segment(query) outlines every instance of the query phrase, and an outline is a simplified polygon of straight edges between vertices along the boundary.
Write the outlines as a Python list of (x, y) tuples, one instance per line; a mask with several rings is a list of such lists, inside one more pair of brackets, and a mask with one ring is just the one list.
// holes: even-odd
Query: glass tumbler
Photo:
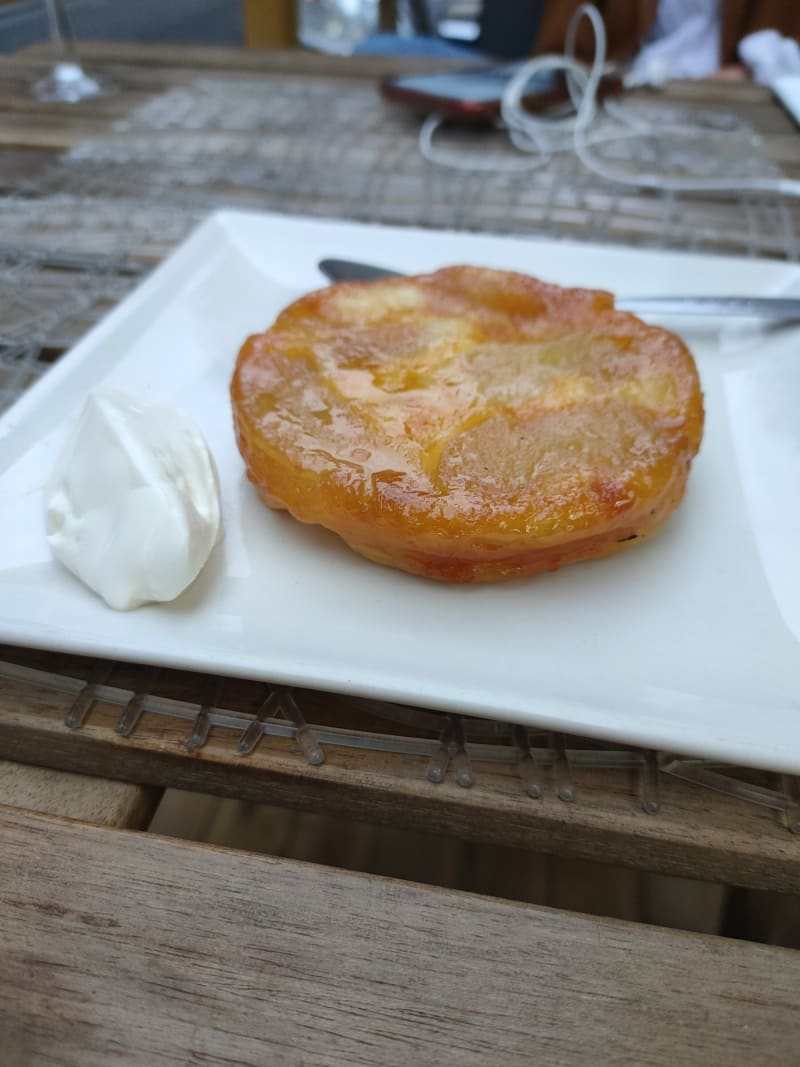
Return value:
[(298, 37), (302, 44), (313, 50), (340, 55), (351, 55), (362, 41), (376, 32), (379, 24), (379, 0), (296, 0)]

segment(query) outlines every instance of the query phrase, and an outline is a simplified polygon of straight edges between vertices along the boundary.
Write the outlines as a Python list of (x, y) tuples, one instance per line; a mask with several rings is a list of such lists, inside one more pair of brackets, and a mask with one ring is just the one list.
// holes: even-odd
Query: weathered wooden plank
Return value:
[[(327, 811), (370, 822), (415, 828), (482, 842), (496, 842), (525, 849), (744, 886), (796, 893), (800, 887), (800, 843), (771, 812), (671, 779), (663, 781), (662, 812), (656, 817), (643, 812), (636, 779), (630, 772), (576, 770), (577, 803), (564, 803), (551, 787), (540, 802), (526, 796), (513, 765), (476, 763), (476, 785), (465, 790), (451, 779), (435, 786), (425, 778), (426, 758), (327, 746), (324, 766), (309, 767), (294, 741), (267, 737), (247, 759), (235, 754), (236, 733), (213, 730), (205, 747), (193, 753), (186, 749), (189, 727), (155, 715), (145, 715), (131, 738), (121, 740), (113, 730), (121, 709), (98, 704), (86, 725), (76, 733), (62, 725), (70, 697), (16, 682), (4, 681), (0, 693), (0, 757), (161, 787), (173, 787), (312, 811)], [(326, 697), (320, 696), (305, 709), (311, 723), (325, 713)], [(344, 726), (348, 714), (338, 706), (327, 715)]]
[(161, 790), (46, 768), (0, 760), (0, 805), (4, 805), (114, 827), (145, 828), (153, 815), (161, 795)]
[(52, 150), (23, 147), (19, 149), (4, 149), (2, 155), (2, 167), (0, 167), (0, 194), (7, 195), (14, 193), (31, 181), (40, 176), (45, 166), (52, 161), (53, 155)]
[[(208, 71), (244, 71), (333, 75), (341, 78), (372, 79), (395, 73), (464, 67), (464, 60), (407, 56), (374, 56), (342, 57), (315, 53), (301, 49), (288, 50), (189, 45), (148, 42), (146, 46), (135, 42), (115, 42), (85, 41), (81, 44), (81, 55), (86, 65), (106, 67), (169, 68), (175, 71), (199, 70)], [(2, 59), (0, 70), (45, 70), (52, 58), (46, 45), (38, 44)]]
[(800, 953), (575, 915), (258, 856), (0, 810), (0, 894), (3, 916), (3, 953), (0, 968), (0, 1025), (9, 1062), (57, 1062), (61, 1065), (206, 1064), (353, 1065), (438, 1063), (444, 1065), (614, 1064), (783, 1065), (796, 1061), (800, 1004)]
[(54, 121), (55, 116), (47, 112), (4, 111), (0, 124), (0, 145), (12, 148), (67, 148), (101, 134), (107, 129), (107, 121), (104, 117), (78, 114), (72, 115), (69, 122)]

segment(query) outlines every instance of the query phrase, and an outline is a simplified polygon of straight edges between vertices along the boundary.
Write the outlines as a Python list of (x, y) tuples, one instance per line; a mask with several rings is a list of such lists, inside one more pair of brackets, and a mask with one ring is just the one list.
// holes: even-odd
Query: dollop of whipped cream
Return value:
[(46, 532), (54, 556), (115, 609), (128, 610), (149, 602), (174, 600), (196, 579), (222, 535), (219, 483), (213, 459), (203, 437), (191, 419), (178, 409), (146, 404), (110, 389), (89, 395), (75, 432), (58, 461), (46, 493)]

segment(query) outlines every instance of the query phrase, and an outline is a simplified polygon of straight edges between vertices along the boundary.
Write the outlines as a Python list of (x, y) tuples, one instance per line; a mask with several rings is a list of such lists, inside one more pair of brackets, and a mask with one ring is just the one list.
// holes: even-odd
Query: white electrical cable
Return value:
[(500, 165), (496, 159), (483, 159), (474, 157), (467, 159), (456, 152), (446, 152), (434, 143), (434, 137), (445, 121), (445, 117), (434, 112), (425, 119), (419, 133), (419, 148), (422, 155), (428, 161), (441, 166), (468, 172), (514, 173), (530, 171), (545, 166), (552, 157), (552, 153), (528, 154), (520, 154), (519, 158), (514, 160), (504, 160)]
[[(597, 114), (597, 98), (600, 82), (605, 69), (607, 39), (602, 17), (595, 6), (587, 3), (580, 6), (571, 20), (567, 32), (564, 56), (546, 55), (532, 59), (521, 67), (508, 83), (501, 100), (501, 116), (507, 127), (513, 143), (523, 151), (563, 150), (568, 147), (567, 138), (590, 126)], [(575, 114), (560, 120), (542, 118), (525, 109), (523, 99), (527, 85), (535, 75), (550, 71), (563, 71)], [(575, 43), (578, 27), (583, 16), (589, 20), (595, 34), (595, 52), (592, 64), (589, 70), (575, 58)]]
[[(522, 153), (518, 160), (468, 159), (456, 153), (442, 151), (434, 142), (435, 135), (446, 119), (435, 113), (426, 119), (420, 132), (419, 147), (424, 158), (439, 165), (471, 172), (517, 173), (543, 167), (558, 153), (571, 150), (588, 170), (607, 181), (635, 188), (677, 193), (732, 193), (765, 192), (800, 198), (800, 180), (781, 178), (671, 177), (655, 173), (626, 174), (598, 158), (591, 150), (593, 145), (670, 133), (679, 138), (696, 137), (698, 131), (660, 125), (657, 130), (652, 123), (626, 115), (623, 109), (609, 101), (604, 104), (604, 113), (622, 123), (619, 129), (590, 130), (598, 115), (598, 92), (606, 67), (607, 34), (600, 12), (592, 3), (584, 3), (576, 11), (568, 27), (564, 54), (539, 56), (524, 64), (508, 83), (501, 100), (501, 116), (513, 145)], [(551, 71), (564, 72), (574, 113), (564, 118), (540, 117), (524, 107), (525, 90), (534, 76)], [(578, 27), (584, 17), (588, 20), (594, 32), (595, 50), (592, 64), (588, 68), (575, 57), (575, 45)]]

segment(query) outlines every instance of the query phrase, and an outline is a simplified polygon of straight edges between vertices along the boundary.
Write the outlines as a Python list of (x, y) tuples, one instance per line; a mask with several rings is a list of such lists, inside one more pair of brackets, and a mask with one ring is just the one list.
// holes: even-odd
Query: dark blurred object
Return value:
[(516, 58), (528, 55), (532, 51), (538, 35), (545, 4), (545, 0), (485, 0), (480, 19), (480, 30), (476, 45), (480, 51), (503, 58)]
[[(134, 4), (125, 4), (112, 0), (68, 0), (69, 13), (77, 39), (124, 40), (242, 45), (242, 9), (239, 0), (194, 0), (139, 0)], [(11, 52), (48, 39), (48, 24), (43, 0), (18, 0), (9, 4), (0, 5), (0, 52)]]
[[(477, 8), (476, 16), (478, 28), (477, 37), (469, 41), (459, 38), (458, 43), (489, 56), (512, 59), (526, 57), (534, 47), (546, 0), (484, 0)], [(443, 29), (451, 19), (451, 14), (446, 5), (437, 4), (436, 0), (405, 0), (407, 11), (410, 15), (414, 33), (421, 36), (451, 38)]]
[(413, 21), (415, 32), (425, 36), (436, 36), (436, 30), (433, 14), (428, 0), (407, 0), (407, 5)]

